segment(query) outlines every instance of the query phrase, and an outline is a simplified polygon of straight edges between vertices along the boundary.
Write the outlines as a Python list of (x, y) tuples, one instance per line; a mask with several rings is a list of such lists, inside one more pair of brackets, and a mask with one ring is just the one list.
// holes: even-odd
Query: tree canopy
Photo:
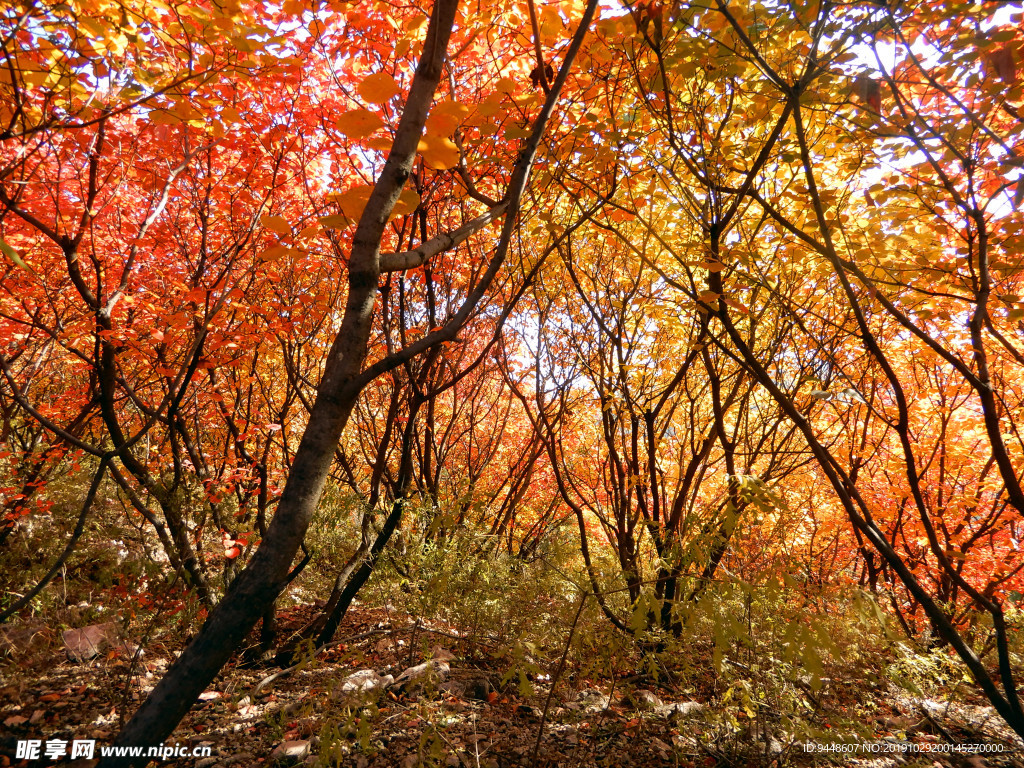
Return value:
[(0, 549), (12, 550), (43, 519), (57, 530), (30, 581), (11, 580), (1, 620), (26, 614), (79, 549), (94, 517), (114, 514), (127, 535), (160, 558), (174, 585), (141, 579), (122, 598), (142, 605), (160, 590), (202, 608), (195, 636), (119, 735), (121, 745), (162, 742), (261, 619), (266, 647), (274, 645), (275, 604), (324, 553), (311, 534), (345, 507), (359, 520), (329, 560), (333, 589), (309, 638), (325, 646), (397, 534), (436, 543), (470, 537), (476, 552), (529, 560), (566, 541), (603, 619), (636, 642), (687, 636), (689, 610), (722, 582), (860, 590), (909, 637), (945, 648), (1013, 731), (1024, 739), (1018, 606), (1024, 589), (1024, 292), (1022, 7), (994, 2), (720, 0), (614, 3), (580, 0), (404, 4), (381, 1), (15, 0), (0, 10), (0, 477)]

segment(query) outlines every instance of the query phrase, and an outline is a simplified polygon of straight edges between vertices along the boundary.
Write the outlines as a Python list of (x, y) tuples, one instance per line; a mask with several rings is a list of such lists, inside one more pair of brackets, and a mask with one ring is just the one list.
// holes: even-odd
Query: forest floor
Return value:
[[(336, 644), (287, 672), (272, 666), (247, 666), (237, 656), (187, 716), (168, 744), (210, 747), (210, 757), (166, 760), (155, 764), (208, 768), (266, 765), (351, 766), (359, 768), (438, 766), (469, 768), (632, 766), (803, 766), (820, 765), (903, 766), (1024, 766), (1024, 752), (993, 711), (977, 701), (956, 704), (912, 697), (898, 691), (835, 690), (836, 699), (875, 696), (873, 721), (863, 724), (888, 754), (837, 752), (827, 740), (783, 742), (765, 734), (757, 717), (729, 728), (707, 703), (682, 697), (666, 685), (635, 675), (617, 681), (585, 679), (568, 666), (543, 674), (511, 672), (498, 649), (462, 637), (457, 627), (416, 619), (388, 607), (351, 609)], [(165, 670), (172, 652), (152, 648), (134, 661), (122, 648), (78, 664), (69, 660), (58, 633), (41, 631), (27, 647), (0, 660), (0, 766), (44, 766), (52, 761), (15, 759), (17, 740), (94, 739), (98, 745), (110, 744), (120, 725)], [(339, 696), (339, 684), (359, 669), (392, 676), (432, 658), (447, 671), (421, 685), (377, 691), (367, 706), (353, 708), (351, 697)], [(281, 614), (281, 633), (295, 632), (314, 616), (314, 606), (300, 605)], [(951, 742), (1004, 750), (1000, 755), (942, 754)], [(813, 705), (825, 707), (823, 692), (806, 691)], [(832, 744), (845, 740), (836, 732)]]

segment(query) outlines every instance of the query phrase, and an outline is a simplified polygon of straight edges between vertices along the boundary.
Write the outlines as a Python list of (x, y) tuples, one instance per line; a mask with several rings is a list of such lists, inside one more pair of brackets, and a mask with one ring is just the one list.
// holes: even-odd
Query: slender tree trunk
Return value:
[(333, 584), (331, 593), (321, 615), (311, 623), (309, 629), (302, 634), (304, 640), (320, 633), (327, 622), (333, 614), (352, 575), (366, 556), (371, 546), (369, 538), (369, 524), (372, 514), (369, 510), (363, 513), (362, 531), (360, 545), (339, 572)]
[(331, 641), (353, 600), (372, 574), (381, 553), (400, 524), (403, 515), (412, 473), (412, 446), (415, 429), (415, 419), (422, 401), (415, 397), (411, 405), (407, 423), (403, 433), (400, 466), (396, 492), (391, 511), (368, 553), (349, 578), (336, 603), (330, 611), (316, 643), (316, 647), (322, 647)]

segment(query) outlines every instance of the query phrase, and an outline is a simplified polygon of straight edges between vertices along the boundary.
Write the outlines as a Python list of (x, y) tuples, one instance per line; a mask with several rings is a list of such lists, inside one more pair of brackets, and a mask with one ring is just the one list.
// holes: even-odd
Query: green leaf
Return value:
[(0, 239), (0, 250), (17, 266), (31, 273), (32, 269), (27, 264), (20, 256), (17, 251), (2, 239)]

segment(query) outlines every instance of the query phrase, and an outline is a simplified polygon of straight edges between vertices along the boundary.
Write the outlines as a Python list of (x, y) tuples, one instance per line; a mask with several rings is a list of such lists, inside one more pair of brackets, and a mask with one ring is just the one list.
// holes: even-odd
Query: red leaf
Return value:
[(859, 99), (868, 106), (872, 108), (874, 112), (879, 112), (881, 108), (881, 89), (878, 81), (867, 75), (859, 75), (855, 82), (855, 90)]

